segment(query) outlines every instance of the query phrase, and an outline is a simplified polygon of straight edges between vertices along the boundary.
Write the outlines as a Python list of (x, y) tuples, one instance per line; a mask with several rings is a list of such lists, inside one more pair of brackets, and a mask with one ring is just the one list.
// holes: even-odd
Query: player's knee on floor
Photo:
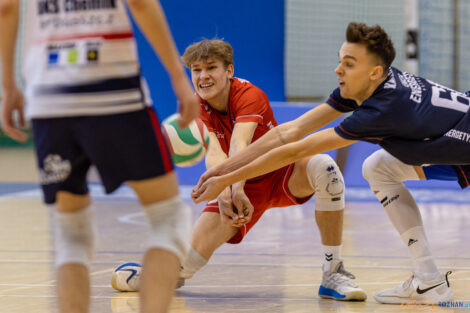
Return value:
[(312, 157), (307, 164), (307, 176), (311, 185), (315, 191), (315, 204), (316, 210), (323, 211), (335, 211), (344, 209), (344, 193), (345, 191), (344, 180), (341, 172), (335, 161), (328, 155), (324, 154), (320, 154)]
[(373, 191), (380, 190), (389, 187), (394, 188), (397, 184), (401, 184), (403, 181), (410, 180), (415, 180), (419, 179), (417, 174), (413, 166), (405, 164), (384, 150), (382, 149), (375, 152), (364, 161), (362, 168), (363, 177), (368, 181)]
[(156, 248), (166, 250), (175, 254), (179, 258), (181, 265), (186, 257), (190, 247), (191, 214), (191, 210), (178, 196), (173, 198), (144, 206), (144, 209), (148, 218), (150, 226), (150, 231), (148, 244), (148, 248)]
[(94, 212), (92, 205), (75, 212), (56, 212), (55, 234), (56, 266), (72, 263), (82, 264), (88, 267), (94, 253), (95, 245), (96, 229), (93, 216)]

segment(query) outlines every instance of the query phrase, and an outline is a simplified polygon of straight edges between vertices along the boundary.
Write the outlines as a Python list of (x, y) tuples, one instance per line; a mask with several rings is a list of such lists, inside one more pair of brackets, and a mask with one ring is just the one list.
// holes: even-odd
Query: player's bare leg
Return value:
[[(83, 313), (88, 312), (90, 301), (90, 290), (89, 275), (87, 266), (83, 264), (66, 262), (65, 264), (58, 265), (57, 272), (57, 293), (60, 313)], [(66, 192), (58, 191), (57, 196), (56, 210), (60, 214), (73, 214), (89, 206), (91, 202), (89, 195), (77, 195)]]
[(323, 275), (322, 284), (319, 291), (320, 296), (326, 298), (332, 298), (338, 300), (366, 300), (366, 293), (351, 281), (355, 276), (344, 270), (343, 263), (341, 259), (342, 236), (344, 204), (344, 184), (341, 172), (332, 158), (326, 155), (317, 155), (310, 158), (306, 158), (296, 162), (293, 172), (288, 183), (289, 192), (297, 198), (304, 198), (316, 192), (315, 205), (315, 212), (316, 220), (321, 236), (323, 250), (325, 257), (323, 267)]
[(194, 226), (191, 243), (193, 249), (197, 251), (204, 259), (209, 260), (215, 250), (228, 241), (238, 232), (239, 228), (227, 225), (221, 222), (220, 214), (213, 212), (204, 212), (199, 217)]
[(140, 311), (146, 313), (160, 313), (167, 312), (173, 295), (178, 276), (181, 261), (185, 257), (189, 246), (190, 220), (190, 210), (181, 200), (178, 196), (178, 184), (176, 176), (174, 172), (162, 176), (145, 180), (128, 182), (137, 194), (150, 222), (151, 233), (149, 243), (149, 248), (145, 254), (140, 285)]

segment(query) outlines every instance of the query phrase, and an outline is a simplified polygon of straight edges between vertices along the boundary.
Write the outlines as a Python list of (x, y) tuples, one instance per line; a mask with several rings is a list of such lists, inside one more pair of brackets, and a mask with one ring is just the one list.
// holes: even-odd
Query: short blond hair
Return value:
[(229, 43), (219, 39), (207, 39), (194, 43), (187, 47), (182, 57), (182, 60), (186, 67), (190, 68), (192, 64), (201, 60), (205, 61), (210, 58), (223, 61), (225, 67), (226, 67), (233, 63), (233, 49)]

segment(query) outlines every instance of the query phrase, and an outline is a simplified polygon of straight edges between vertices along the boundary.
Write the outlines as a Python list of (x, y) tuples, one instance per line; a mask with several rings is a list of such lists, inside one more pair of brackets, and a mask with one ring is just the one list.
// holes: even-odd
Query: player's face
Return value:
[(196, 90), (200, 97), (209, 102), (216, 100), (227, 95), (230, 89), (230, 78), (233, 77), (233, 65), (231, 64), (225, 68), (223, 61), (209, 58), (210, 59), (198, 61), (192, 64), (191, 65), (191, 74), (192, 82)]
[(335, 71), (338, 78), (341, 96), (346, 99), (353, 99), (360, 104), (372, 94), (376, 87), (375, 84), (382, 76), (383, 70), (377, 63), (377, 58), (368, 52), (365, 45), (361, 44), (344, 42), (339, 52), (339, 63)]

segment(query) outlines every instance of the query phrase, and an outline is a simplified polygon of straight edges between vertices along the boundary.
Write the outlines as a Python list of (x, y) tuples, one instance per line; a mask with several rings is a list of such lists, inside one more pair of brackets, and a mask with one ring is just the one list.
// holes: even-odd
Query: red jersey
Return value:
[[(235, 124), (239, 122), (256, 122), (258, 123), (253, 136), (252, 143), (278, 124), (277, 123), (267, 97), (264, 92), (244, 79), (232, 78), (229, 95), (228, 114), (223, 114), (210, 107), (205, 101), (202, 101), (201, 118), (207, 127), (209, 131), (215, 133), (224, 152), (228, 155), (231, 137)], [(265, 211), (272, 207), (282, 207), (301, 204), (310, 199), (312, 195), (302, 199), (295, 198), (290, 192), (288, 188), (288, 183), (295, 164), (291, 164), (269, 173), (247, 180), (244, 190), (254, 207), (254, 211), (251, 221), (239, 229), (239, 231), (227, 242), (235, 244), (241, 242), (246, 234), (257, 222), (261, 217)], [(218, 213), (219, 209), (217, 200), (207, 202), (204, 212), (214, 212)]]
[(272, 128), (278, 125), (274, 117), (273, 112), (268, 99), (263, 91), (246, 80), (235, 77), (231, 79), (231, 84), (229, 94), (228, 113), (224, 114), (214, 109), (208, 105), (206, 101), (202, 100), (201, 104), (202, 108), (200, 117), (210, 132), (215, 133), (224, 152), (228, 155), (231, 137), (235, 124), (239, 122), (257, 122), (258, 124), (253, 135), (252, 142), (259, 138)]

